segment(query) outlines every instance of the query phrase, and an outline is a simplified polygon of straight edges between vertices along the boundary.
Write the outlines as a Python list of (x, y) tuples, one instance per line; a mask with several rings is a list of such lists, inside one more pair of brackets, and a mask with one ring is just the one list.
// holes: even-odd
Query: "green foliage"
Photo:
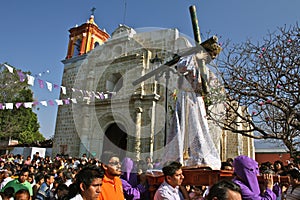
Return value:
[[(22, 106), (17, 109), (14, 105), (14, 109), (10, 110), (8, 109), (0, 110), (0, 138), (9, 138), (19, 140), (20, 143), (31, 143), (35, 141), (44, 141), (45, 139), (39, 131), (39, 125), (37, 115), (33, 112), (31, 108), (26, 108)], [(0, 69), (0, 103), (13, 103), (15, 106), (15, 103), (33, 102), (33, 94), (31, 90), (28, 86), (26, 81), (21, 83), (15, 69), (14, 73), (10, 73), (3, 65)]]

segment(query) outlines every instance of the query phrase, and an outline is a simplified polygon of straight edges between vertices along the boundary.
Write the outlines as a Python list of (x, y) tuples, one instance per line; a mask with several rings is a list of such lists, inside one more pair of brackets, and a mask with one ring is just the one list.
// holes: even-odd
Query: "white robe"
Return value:
[[(177, 98), (175, 103), (174, 112), (170, 123), (170, 128), (167, 135), (167, 143), (165, 147), (164, 161), (176, 160), (187, 166), (204, 165), (211, 167), (213, 169), (220, 169), (221, 165), (221, 162), (219, 154), (209, 132), (205, 106), (202, 96), (197, 92), (201, 86), (199, 70), (197, 68), (197, 64), (195, 60), (195, 56), (190, 56), (182, 58), (177, 65), (177, 71), (184, 75), (179, 83), (179, 90), (177, 94)], [(188, 156), (183, 154), (188, 152)]]

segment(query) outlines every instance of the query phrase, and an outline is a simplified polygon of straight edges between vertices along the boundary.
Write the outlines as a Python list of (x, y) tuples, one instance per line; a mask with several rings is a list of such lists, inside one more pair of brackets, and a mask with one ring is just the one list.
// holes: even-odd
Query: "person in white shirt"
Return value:
[(99, 195), (101, 191), (102, 181), (104, 176), (104, 172), (101, 168), (94, 166), (88, 166), (79, 171), (75, 178), (75, 183), (74, 183), (69, 187), (79, 192), (74, 196), (70, 196), (70, 200), (97, 200), (99, 199)]
[(10, 181), (14, 179), (12, 177), (11, 179), (12, 173), (13, 172), (6, 170), (4, 170), (1, 172), (2, 176), (2, 181), (0, 185), (0, 190)]
[(182, 167), (181, 163), (174, 161), (169, 164), (163, 167), (162, 171), (163, 171), (165, 179), (156, 192), (154, 198), (154, 200), (179, 200), (188, 199), (187, 193), (185, 189), (181, 184), (182, 184), (184, 178), (181, 167)]

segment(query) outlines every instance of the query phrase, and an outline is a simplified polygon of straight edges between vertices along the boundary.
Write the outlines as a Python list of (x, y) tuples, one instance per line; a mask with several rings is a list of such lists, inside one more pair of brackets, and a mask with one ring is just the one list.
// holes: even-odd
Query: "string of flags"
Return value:
[[(32, 108), (33, 106), (42, 105), (46, 107), (50, 105), (50, 106), (59, 105), (57, 106), (73, 103), (77, 104), (77, 99), (75, 98), (67, 98), (65, 99), (60, 99), (39, 101), (29, 102), (5, 103), (0, 103), (0, 110), (17, 108), (18, 109), (22, 106), (26, 108)], [(110, 99), (117, 93), (113, 92), (99, 92), (83, 90), (79, 89), (71, 88), (72, 93), (73, 92), (78, 92), (80, 93), (79, 98), (82, 97), (82, 100), (87, 102), (87, 104), (88, 104), (96, 99), (102, 100), (106, 99)], [(62, 94), (66, 95), (67, 93), (67, 88), (63, 86), (55, 84), (52, 83), (38, 78), (37, 81), (39, 85), (40, 88), (42, 89), (46, 87), (51, 93), (53, 89), (61, 89)], [(25, 74), (21, 71), (20, 70), (16, 70), (17, 73), (19, 77), (20, 82), (24, 82), (27, 77), (27, 84), (33, 86), (36, 79), (35, 77), (27, 74)], [(5, 64), (1, 64), (6, 67), (10, 73), (14, 73), (14, 68), (4, 63)]]

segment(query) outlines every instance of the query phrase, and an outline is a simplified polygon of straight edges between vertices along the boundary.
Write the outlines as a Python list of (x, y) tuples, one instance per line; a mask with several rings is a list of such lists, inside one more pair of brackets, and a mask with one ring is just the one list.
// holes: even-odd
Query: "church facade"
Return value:
[[(122, 24), (110, 35), (99, 28), (92, 17), (87, 22), (78, 27), (70, 28), (70, 32), (68, 49), (66, 59), (62, 61), (64, 65), (64, 71), (62, 85), (66, 87), (66, 92), (59, 97), (73, 102), (59, 107), (57, 115), (56, 126), (53, 145), (53, 155), (61, 154), (78, 157), (85, 153), (89, 156), (99, 158), (104, 150), (112, 150), (118, 153), (121, 157), (128, 156), (139, 160), (149, 156), (153, 159), (162, 158), (164, 149), (166, 145), (166, 136), (174, 102), (174, 96), (177, 85), (176, 71), (171, 67), (167, 66), (161, 67), (162, 64), (171, 60), (175, 54), (191, 47), (189, 40), (176, 29), (135, 30)], [(213, 122), (209, 122), (211, 133), (222, 160), (242, 154), (254, 157), (254, 144), (252, 139), (220, 129)]]

